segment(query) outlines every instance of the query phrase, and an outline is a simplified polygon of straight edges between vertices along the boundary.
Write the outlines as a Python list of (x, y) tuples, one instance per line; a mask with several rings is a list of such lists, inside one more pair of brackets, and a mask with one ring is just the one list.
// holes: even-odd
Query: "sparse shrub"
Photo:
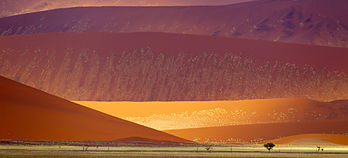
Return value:
[(324, 148), (320, 147), (322, 146), (317, 145), (317, 150), (318, 152), (323, 151), (324, 151)]
[(83, 147), (83, 151), (87, 151), (89, 146), (81, 146)]
[(317, 151), (319, 152), (321, 148), (320, 146), (317, 146)]

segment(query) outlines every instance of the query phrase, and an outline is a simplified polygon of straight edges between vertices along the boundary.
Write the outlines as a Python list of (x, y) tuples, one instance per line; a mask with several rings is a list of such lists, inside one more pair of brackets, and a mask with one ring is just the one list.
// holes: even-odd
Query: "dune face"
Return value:
[(11, 36), (0, 37), (0, 74), (7, 77), (33, 87), (69, 100), (126, 101), (178, 101), (231, 100), (275, 98), (305, 98), (324, 101), (348, 99), (348, 80), (347, 76), (348, 68), (348, 54), (346, 48), (339, 48), (279, 43), (263, 41), (204, 36), (158, 33), (128, 33), (124, 34), (112, 33), (52, 33), (46, 34)]
[(5, 78), (0, 77), (0, 104), (1, 108), (0, 115), (1, 116), (0, 123), (1, 127), (0, 132), (0, 139), (23, 140), (36, 140), (59, 141), (85, 141), (89, 140), (110, 141), (134, 137), (138, 137), (160, 141), (189, 142), (189, 141), (143, 126), (108, 115), (79, 105), (43, 92)]
[(0, 35), (6, 35), (36, 33), (59, 32), (164, 32), (234, 37), (275, 41), (343, 47), (348, 47), (348, 12), (346, 12), (347, 0), (303, 0), (299, 1), (287, 0), (260, 0), (245, 3), (222, 6), (180, 7), (115, 7), (75, 8), (54, 10), (10, 17), (0, 19)]
[(182, 6), (203, 5), (223, 5), (244, 2), (251, 1), (253, 0), (217, 0), (211, 1), (213, 0), (75, 0), (71, 1), (53, 0), (2, 0), (0, 3), (0, 17), (11, 16), (13, 15), (29, 13), (60, 8), (78, 7), (97, 6)]
[(79, 7), (98, 6), (194, 6), (209, 5), (207, 6), (214, 5), (224, 5), (245, 2), (252, 1), (254, 0), (217, 0), (213, 1), (209, 0), (159, 0), (161, 1), (155, 0), (135, 0), (137, 1), (131, 0), (76, 0), (72, 1), (50, 0), (3, 0), (0, 2), (2, 11), (0, 13), (1, 17), (9, 16), (28, 13), (54, 9), (61, 8)]
[(320, 102), (303, 99), (265, 99), (263, 100), (222, 101), (209, 101), (163, 102), (110, 102), (80, 101), (75, 103), (77, 103), (99, 111), (137, 123), (160, 130), (194, 128), (220, 126), (265, 123), (291, 122), (338, 119), (348, 118), (348, 101), (332, 102)]
[(191, 129), (171, 130), (166, 130), (165, 132), (187, 139), (202, 142), (210, 141), (210, 142), (233, 143), (258, 143), (263, 142), (266, 140), (272, 140), (277, 138), (291, 136), (293, 135), (319, 133), (317, 134), (345, 134), (348, 130), (348, 125), (347, 127), (348, 119), (343, 119), (341, 120), (325, 120), (305, 122), (299, 122), (277, 123), (264, 124), (242, 125), (230, 126), (218, 127), (196, 128)]
[(300, 145), (348, 145), (348, 135), (344, 135), (328, 134), (301, 134), (303, 135), (298, 135), (290, 136), (273, 140), (271, 141), (277, 144), (281, 144)]

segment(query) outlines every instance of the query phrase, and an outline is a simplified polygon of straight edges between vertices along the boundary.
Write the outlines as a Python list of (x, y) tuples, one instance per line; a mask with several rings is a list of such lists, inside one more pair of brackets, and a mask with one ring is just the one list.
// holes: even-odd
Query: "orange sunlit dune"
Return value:
[(343, 145), (348, 145), (348, 135), (327, 134), (326, 134), (304, 134), (300, 135), (297, 135), (281, 138), (273, 140), (271, 141), (277, 144), (285, 144), (302, 145), (306, 145), (304, 144), (311, 145), (332, 145), (336, 144)]
[[(209, 141), (209, 142), (232, 143), (262, 143), (266, 141), (289, 136), (303, 134), (310, 134), (314, 133), (323, 134), (345, 134), (348, 129), (348, 119), (340, 119), (336, 120), (320, 120), (308, 122), (298, 122), (278, 123), (258, 124), (244, 125), (228, 126), (218, 127), (196, 128), (189, 129), (169, 130), (164, 131), (166, 132), (186, 139), (193, 140), (200, 142), (204, 142)], [(340, 142), (340, 144), (347, 144), (348, 142)]]
[(102, 112), (160, 130), (173, 129), (193, 128), (219, 126), (262, 123), (285, 122), (320, 120), (340, 118), (345, 118), (348, 114), (347, 110), (339, 110), (344, 108), (348, 105), (348, 101), (320, 102), (306, 99), (284, 98), (282, 99), (268, 99), (233, 101), (193, 101), (171, 102), (106, 102), (84, 101), (75, 101), (77, 103)]

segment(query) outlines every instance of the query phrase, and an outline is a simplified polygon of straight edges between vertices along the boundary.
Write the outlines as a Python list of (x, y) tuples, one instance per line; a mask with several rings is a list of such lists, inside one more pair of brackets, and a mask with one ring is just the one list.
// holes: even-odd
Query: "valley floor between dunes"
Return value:
[(195, 148), (197, 147), (117, 147), (109, 148), (107, 147), (91, 148), (87, 151), (81, 151), (82, 147), (64, 146), (59, 147), (57, 146), (0, 146), (0, 156), (11, 157), (120, 157), (124, 158), (143, 157), (154, 157), (158, 158), (167, 157), (221, 157), (258, 157), (260, 158), (264, 157), (293, 158), (301, 157), (310, 158), (344, 158), (348, 156), (348, 147), (331, 147), (326, 148), (325, 152), (317, 152), (315, 147), (311, 146), (307, 147), (281, 147), (275, 148), (270, 154), (262, 147), (258, 146), (226, 147), (214, 147), (211, 152), (207, 152), (204, 147)]

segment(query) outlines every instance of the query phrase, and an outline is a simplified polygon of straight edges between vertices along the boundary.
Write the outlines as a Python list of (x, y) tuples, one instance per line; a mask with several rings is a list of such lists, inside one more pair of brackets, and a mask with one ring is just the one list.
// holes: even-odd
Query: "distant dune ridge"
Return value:
[(13, 15), (29, 13), (60, 8), (78, 7), (97, 6), (186, 6), (207, 5), (223, 5), (244, 2), (251, 1), (253, 0), (74, 0), (70, 1), (64, 0), (0, 0), (0, 17), (11, 16)]
[[(245, 38), (287, 42), (342, 47), (348, 47), (348, 14), (346, 6), (348, 6), (348, 1), (344, 0), (259, 0), (250, 2), (221, 6), (179, 7), (98, 7), (61, 9), (2, 18), (0, 20), (0, 35), (26, 34), (33, 33), (62, 32), (163, 32), (206, 35)], [(47, 2), (48, 9), (51, 3), (58, 3), (57, 7), (61, 1)], [(12, 4), (12, 0), (6, 2)], [(13, 6), (22, 6), (18, 4)], [(190, 3), (194, 4), (192, 0)]]
[(160, 33), (50, 33), (48, 34), (40, 34), (9, 36), (0, 37), (0, 74), (4, 76), (44, 91), (70, 100), (111, 101), (191, 101), (224, 100), (260, 99), (269, 98), (304, 98), (325, 101), (348, 99), (348, 80), (347, 76), (348, 68), (347, 62), (348, 58), (347, 48), (339, 48), (281, 43), (264, 41), (204, 36)]
[(230, 101), (195, 101), (173, 102), (109, 102), (87, 101), (80, 101), (75, 103), (77, 103), (102, 112), (153, 128), (161, 130), (175, 129), (192, 128), (209, 127), (235, 125), (249, 124), (266, 123), (293, 122), (298, 122), (320, 120), (343, 119), (348, 117), (348, 101), (320, 102), (306, 99), (286, 98), (280, 98), (278, 99), (264, 99), (252, 100)]
[(348, 145), (348, 137), (347, 132), (345, 135), (329, 134), (303, 134), (290, 136), (273, 140), (271, 141), (277, 144), (282, 144), (301, 145)]
[[(297, 122), (277, 123), (259, 124), (245, 125), (227, 126), (217, 127), (195, 128), (190, 129), (168, 130), (164, 131), (171, 134), (187, 139), (192, 140), (196, 140), (200, 142), (204, 142), (208, 141), (212, 142), (231, 143), (258, 143), (278, 138), (296, 135), (305, 134), (311, 134), (315, 133), (322, 134), (346, 134), (348, 130), (348, 119), (341, 119), (337, 120), (325, 120), (315, 121)], [(345, 140), (348, 140), (344, 136), (344, 141), (337, 144), (348, 144)]]
[(0, 125), (0, 139), (23, 140), (35, 140), (58, 141), (86, 141), (90, 140), (109, 141), (115, 141), (121, 139), (121, 141), (130, 140), (135, 137), (139, 137), (149, 141), (154, 140), (157, 142), (165, 141), (189, 143), (190, 141), (183, 139), (143, 126), (108, 115), (79, 105), (32, 88), (0, 76)]

